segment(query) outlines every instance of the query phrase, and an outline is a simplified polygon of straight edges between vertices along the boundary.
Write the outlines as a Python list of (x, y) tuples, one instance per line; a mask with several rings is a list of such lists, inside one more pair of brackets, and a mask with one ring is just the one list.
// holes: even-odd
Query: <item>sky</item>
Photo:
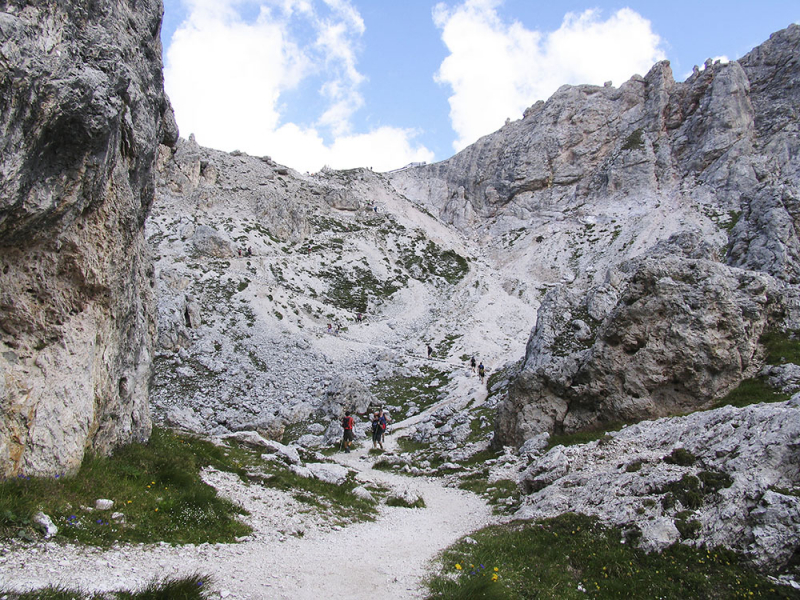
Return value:
[(383, 172), (415, 162), (433, 162), (446, 159), (511, 120), (521, 119), (523, 111), (538, 100), (545, 100), (563, 84), (621, 84), (635, 74), (645, 75), (655, 62), (669, 59), (676, 80), (682, 81), (707, 59), (736, 60), (767, 39), (770, 34), (800, 21), (800, 3), (796, 0), (659, 0), (637, 1), (445, 0), (166, 0), (162, 36), (165, 84), (183, 138), (193, 134), (200, 145), (226, 151), (239, 150), (255, 156), (267, 156), (298, 171), (367, 167)]

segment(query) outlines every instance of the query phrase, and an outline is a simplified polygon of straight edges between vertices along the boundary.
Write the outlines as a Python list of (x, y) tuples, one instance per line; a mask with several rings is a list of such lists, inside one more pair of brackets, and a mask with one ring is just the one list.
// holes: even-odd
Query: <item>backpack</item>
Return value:
[(353, 418), (347, 416), (343, 418), (342, 422), (342, 426), (345, 430), (352, 429), (353, 427)]
[(387, 422), (385, 416), (381, 416), (379, 419), (379, 424), (382, 430), (385, 430), (387, 425)]

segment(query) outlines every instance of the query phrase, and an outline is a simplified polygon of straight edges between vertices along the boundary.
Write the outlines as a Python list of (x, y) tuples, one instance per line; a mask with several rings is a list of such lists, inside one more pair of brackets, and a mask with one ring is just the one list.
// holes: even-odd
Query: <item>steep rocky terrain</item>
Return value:
[(105, 453), (118, 444), (149, 436), (148, 384), (155, 327), (153, 272), (142, 226), (154, 198), (153, 171), (157, 143), (174, 144), (179, 133), (163, 90), (160, 38), (161, 2), (148, 0), (133, 4), (120, 1), (99, 3), (7, 1), (0, 5), (0, 291), (0, 475), (30, 474), (53, 475), (76, 470), (87, 449)]
[(724, 64), (709, 62), (683, 83), (674, 82), (668, 63), (657, 63), (645, 77), (636, 76), (619, 87), (564, 86), (549, 100), (530, 107), (521, 121), (513, 122), (447, 161), (391, 175), (395, 187), (474, 238), (486, 241), (492, 258), (503, 264), (515, 262), (514, 283), (526, 290), (544, 283), (564, 283), (544, 301), (519, 374), (497, 424), (498, 441), (518, 445), (540, 431), (573, 431), (611, 421), (632, 421), (706, 407), (760, 367), (757, 340), (767, 328), (798, 328), (798, 189), (797, 130), (800, 27), (792, 25), (740, 60)]
[[(357, 469), (430, 476), (480, 492), (504, 509), (526, 519), (579, 509), (623, 528), (649, 549), (677, 541), (719, 543), (742, 550), (756, 566), (775, 572), (793, 568), (800, 540), (797, 396), (787, 403), (647, 420), (704, 409), (758, 372), (793, 394), (800, 385), (799, 367), (788, 362), (764, 368), (763, 333), (800, 330), (798, 239), (798, 141), (800, 26), (791, 26), (735, 63), (709, 63), (679, 84), (665, 62), (617, 87), (563, 86), (554, 96), (447, 161), (385, 175), (365, 169), (301, 174), (268, 158), (211, 150), (179, 137), (161, 82), (158, 2), (101, 4), (2, 3), (0, 97), (3, 128), (0, 188), (0, 399), (0, 451), (5, 476), (21, 473), (56, 474), (76, 469), (86, 449), (102, 451), (149, 434), (151, 421), (225, 440), (238, 431), (313, 449), (338, 443), (343, 410), (358, 413), (357, 437), (364, 437), (367, 411), (383, 406), (392, 415), (398, 436), (389, 455)], [(550, 434), (604, 428), (613, 422), (637, 422), (592, 444), (548, 449)], [(185, 550), (192, 565), (238, 551), (201, 548)], [(251, 594), (261, 569), (256, 559), (233, 587)], [(253, 490), (220, 478), (214, 483), (247, 504)], [(473, 356), (491, 375), (484, 383), (468, 365)], [(14, 564), (14, 577), (25, 578), (27, 554)], [(418, 484), (443, 499), (441, 486), (428, 480)], [(486, 507), (473, 497), (463, 503), (482, 515)], [(101, 590), (108, 584), (89, 574), (87, 583)], [(164, 562), (184, 551), (162, 551)], [(35, 581), (49, 577), (46, 563)]]

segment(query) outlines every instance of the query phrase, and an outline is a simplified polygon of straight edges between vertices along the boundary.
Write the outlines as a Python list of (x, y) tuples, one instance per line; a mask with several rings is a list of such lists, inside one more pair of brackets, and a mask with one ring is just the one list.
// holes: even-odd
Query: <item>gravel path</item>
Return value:
[[(231, 473), (207, 472), (207, 480), (250, 511), (254, 534), (244, 543), (172, 547), (164, 544), (151, 546), (120, 546), (105, 550), (49, 542), (30, 546), (0, 544), (0, 587), (23, 590), (55, 583), (95, 591), (135, 588), (152, 579), (198, 572), (214, 576), (214, 596), (232, 599), (317, 599), (322, 594), (330, 598), (372, 599), (378, 597), (397, 599), (423, 597), (422, 581), (433, 557), (460, 537), (495, 521), (489, 506), (477, 495), (444, 486), (442, 479), (406, 477), (372, 469), (366, 446), (349, 454), (340, 453), (335, 460), (358, 471), (358, 478), (397, 488), (406, 487), (421, 494), (426, 503), (424, 510), (379, 506), (376, 521), (340, 527), (315, 514), (282, 492), (244, 485)], [(387, 438), (389, 449), (396, 442)]]

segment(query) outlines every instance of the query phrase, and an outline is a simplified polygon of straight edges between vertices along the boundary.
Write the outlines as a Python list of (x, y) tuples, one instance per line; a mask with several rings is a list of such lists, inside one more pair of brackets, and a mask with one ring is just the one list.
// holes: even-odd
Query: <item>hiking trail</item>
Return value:
[[(109, 549), (48, 542), (17, 548), (7, 554), (0, 570), (0, 586), (23, 590), (55, 584), (95, 591), (138, 588), (151, 580), (202, 572), (214, 578), (212, 598), (310, 600), (321, 597), (363, 599), (382, 597), (396, 599), (424, 598), (422, 583), (436, 554), (461, 537), (498, 520), (484, 499), (469, 492), (446, 486), (442, 478), (410, 477), (372, 469), (373, 457), (368, 457), (371, 442), (364, 442), (350, 453), (337, 453), (333, 460), (357, 471), (358, 480), (415, 491), (424, 498), (426, 508), (414, 509), (377, 505), (375, 521), (342, 526), (326, 524), (304, 505), (298, 503), (283, 492), (244, 484), (232, 473), (212, 472), (209, 478), (222, 494), (243, 505), (251, 514), (246, 520), (255, 529), (248, 540), (238, 544), (167, 545), (116, 545)], [(299, 535), (281, 535), (277, 531), (290, 528), (300, 521)], [(387, 452), (396, 449), (396, 434), (386, 438)]]

